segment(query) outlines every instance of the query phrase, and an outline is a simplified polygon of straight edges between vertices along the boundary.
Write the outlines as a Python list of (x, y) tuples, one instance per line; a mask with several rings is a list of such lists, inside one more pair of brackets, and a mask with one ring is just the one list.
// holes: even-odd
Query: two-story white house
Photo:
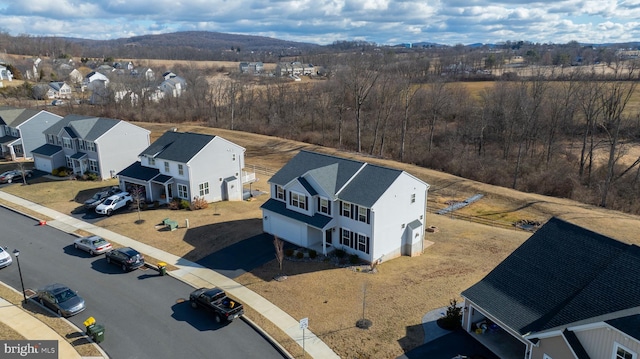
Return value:
[(118, 173), (121, 188), (128, 190), (134, 186), (143, 186), (146, 200), (167, 203), (176, 198), (191, 201), (197, 197), (209, 202), (228, 200), (235, 201), (243, 199), (243, 183), (252, 182), (256, 178), (243, 172), (245, 148), (218, 136), (185, 132), (167, 131), (148, 147), (139, 153), (139, 159)]
[(271, 197), (262, 207), (264, 231), (298, 246), (317, 250), (324, 254), (337, 248), (358, 256), (362, 259), (371, 262), (389, 259), (403, 255), (415, 256), (422, 253), (425, 228), (426, 202), (429, 185), (404, 171), (308, 151), (301, 151), (269, 180)]
[(122, 120), (78, 115), (67, 115), (52, 126), (43, 131), (47, 143), (33, 150), (34, 168), (50, 173), (56, 168), (65, 167), (72, 169), (74, 174), (81, 175), (87, 172), (95, 173), (102, 179), (107, 179), (113, 177), (137, 158), (137, 154), (150, 144), (150, 131)]
[(46, 141), (42, 134), (43, 131), (63, 118), (62, 117), (44, 110), (28, 109), (9, 107), (0, 107), (0, 140), (2, 156), (9, 158), (14, 161), (20, 159), (28, 159), (32, 157), (32, 151), (37, 148), (43, 145)]

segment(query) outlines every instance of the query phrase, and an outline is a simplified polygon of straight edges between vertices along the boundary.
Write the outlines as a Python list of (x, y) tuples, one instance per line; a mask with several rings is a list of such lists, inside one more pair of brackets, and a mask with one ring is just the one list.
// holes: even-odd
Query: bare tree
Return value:
[(144, 194), (145, 191), (143, 186), (135, 185), (133, 185), (130, 191), (130, 193), (134, 202), (138, 215), (138, 219), (135, 223), (142, 223), (141, 215), (141, 211), (142, 203), (145, 201)]
[(279, 269), (281, 275), (283, 271), (284, 250), (283, 248), (284, 246), (284, 242), (276, 236), (274, 236), (274, 241), (273, 241), (275, 249), (275, 255), (279, 265)]

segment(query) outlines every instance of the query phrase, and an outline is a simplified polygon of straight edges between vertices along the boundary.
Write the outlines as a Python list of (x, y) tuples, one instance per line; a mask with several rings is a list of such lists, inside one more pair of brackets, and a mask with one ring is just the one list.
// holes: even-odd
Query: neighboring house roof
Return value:
[(51, 134), (57, 136), (63, 128), (73, 138), (78, 137), (88, 141), (94, 141), (119, 123), (121, 120), (106, 118), (85, 116), (72, 114), (64, 117), (55, 124), (43, 131), (45, 135)]
[(59, 152), (62, 151), (62, 147), (60, 146), (50, 144), (46, 144), (37, 148), (32, 151), (33, 154), (38, 154), (44, 156), (50, 157)]
[(580, 321), (603, 321), (598, 316), (611, 316), (618, 312), (638, 308), (640, 295), (640, 247), (623, 243), (553, 217), (477, 284), (462, 292), (463, 296), (506, 325), (524, 335), (565, 326)]
[(43, 110), (17, 108), (4, 106), (0, 108), (0, 123), (12, 127), (17, 127), (21, 124), (32, 118)]
[(60, 92), (61, 90), (64, 86), (69, 87), (65, 82), (50, 82), (49, 85), (54, 91)]
[(636, 314), (606, 321), (606, 323), (630, 336), (634, 337), (635, 339), (640, 340), (640, 314)]
[(15, 141), (19, 139), (19, 137), (9, 136), (3, 136), (1, 137), (0, 138), (0, 144), (7, 145), (8, 145)]
[[(268, 181), (283, 186), (297, 178), (306, 189), (307, 187), (305, 177), (310, 175), (326, 193), (334, 198), (338, 197), (343, 200), (369, 207), (373, 206), (380, 197), (404, 171), (368, 164), (368, 163), (302, 150)], [(309, 194), (315, 195), (315, 190)]]
[(188, 162), (209, 143), (215, 138), (215, 136), (186, 132), (179, 132), (167, 131), (139, 155), (149, 156), (157, 159), (161, 159), (184, 163)]

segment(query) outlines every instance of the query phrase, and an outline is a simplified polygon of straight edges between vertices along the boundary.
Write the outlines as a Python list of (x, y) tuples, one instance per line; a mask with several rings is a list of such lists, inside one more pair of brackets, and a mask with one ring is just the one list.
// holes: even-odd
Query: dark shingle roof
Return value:
[(262, 208), (282, 215), (300, 222), (305, 223), (313, 227), (317, 228), (322, 229), (330, 222), (332, 218), (326, 216), (318, 213), (312, 216), (308, 216), (302, 213), (295, 211), (287, 209), (285, 203), (278, 200), (273, 199), (269, 199), (260, 207)]
[(17, 108), (5, 106), (0, 107), (0, 124), (4, 124), (14, 128), (25, 122), (38, 114), (42, 110), (29, 109)]
[(179, 132), (167, 131), (140, 154), (153, 157), (157, 159), (161, 159), (174, 161), (182, 163), (187, 163), (200, 151), (215, 138), (215, 136), (185, 132)]
[(619, 330), (626, 334), (631, 336), (640, 341), (640, 314), (637, 314), (606, 321), (606, 323)]
[(640, 295), (640, 247), (626, 244), (558, 219), (552, 218), (483, 279), (461, 294), (508, 326), (522, 334), (544, 330), (638, 306)]
[(62, 151), (62, 147), (50, 144), (45, 144), (33, 150), (32, 149), (32, 153), (50, 157), (51, 156), (58, 152)]
[(148, 181), (156, 177), (159, 173), (159, 169), (142, 166), (140, 162), (134, 162), (134, 163), (117, 173), (118, 177), (119, 176), (127, 177), (144, 181)]
[[(371, 207), (396, 179), (401, 175), (403, 171), (374, 165), (368, 163), (302, 150), (268, 181), (280, 185), (285, 185), (295, 179), (299, 178), (304, 179), (308, 176), (313, 178), (318, 185), (330, 196), (367, 207)], [(300, 181), (304, 187), (308, 180)], [(311, 195), (316, 194), (314, 189)]]

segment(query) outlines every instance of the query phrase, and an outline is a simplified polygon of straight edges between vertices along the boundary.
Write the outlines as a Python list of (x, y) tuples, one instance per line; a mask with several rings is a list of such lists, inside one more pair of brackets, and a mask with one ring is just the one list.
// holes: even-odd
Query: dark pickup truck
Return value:
[(190, 293), (190, 298), (191, 306), (194, 308), (202, 307), (214, 313), (214, 318), (217, 323), (230, 322), (244, 314), (243, 306), (242, 304), (227, 297), (225, 292), (218, 288), (200, 288)]

